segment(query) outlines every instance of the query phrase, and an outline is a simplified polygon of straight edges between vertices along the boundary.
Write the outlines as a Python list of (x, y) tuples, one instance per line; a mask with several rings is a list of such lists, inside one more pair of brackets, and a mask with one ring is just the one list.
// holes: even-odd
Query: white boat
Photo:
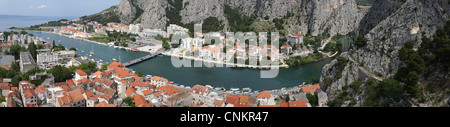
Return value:
[(93, 52), (93, 46), (92, 44), (92, 49), (90, 53), (92, 55), (96, 54)]
[(247, 92), (251, 92), (251, 89), (249, 88), (243, 88), (243, 92), (246, 93)]
[(84, 50), (80, 51), (83, 53), (84, 53)]
[(114, 58), (111, 60), (116, 61), (118, 60)]
[(239, 91), (239, 88), (230, 88), (231, 91)]
[(92, 57), (91, 53), (89, 56), (90, 57)]

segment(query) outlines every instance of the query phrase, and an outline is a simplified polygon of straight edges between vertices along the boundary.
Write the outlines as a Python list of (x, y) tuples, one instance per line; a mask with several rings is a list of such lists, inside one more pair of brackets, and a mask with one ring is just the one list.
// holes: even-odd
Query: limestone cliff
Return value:
[[(336, 62), (334, 61), (323, 68), (322, 75), (320, 81), (331, 100), (336, 99), (342, 91), (341, 87), (351, 83), (355, 78), (350, 77), (362, 77), (363, 81), (367, 78), (374, 78), (380, 80), (393, 77), (398, 68), (404, 66), (403, 62), (399, 60), (398, 51), (403, 47), (404, 43), (409, 41), (414, 42), (416, 48), (419, 46), (422, 40), (422, 34), (428, 37), (434, 34), (437, 28), (442, 27), (449, 18), (450, 14), (446, 13), (450, 10), (450, 7), (447, 0), (430, 0), (408, 0), (403, 3), (396, 9), (385, 10), (380, 8), (386, 8), (385, 4), (378, 3), (385, 0), (379, 0), (367, 14), (371, 14), (390, 13), (389, 17), (380, 15), (376, 16), (365, 15), (367, 17), (373, 17), (374, 21), (368, 24), (362, 23), (367, 25), (360, 31), (369, 31), (364, 35), (364, 39), (367, 45), (359, 48), (355, 47), (348, 52), (341, 55), (350, 61), (342, 72), (342, 75), (349, 74), (349, 75), (336, 78), (337, 73), (332, 73), (332, 70), (336, 70)], [(412, 105), (417, 105), (428, 106), (425, 104), (420, 104), (416, 102), (402, 102), (399, 106)], [(438, 103), (445, 105), (449, 105), (444, 102), (449, 100), (450, 96), (446, 95), (443, 99), (437, 100), (427, 100), (430, 101), (443, 101)], [(346, 67), (357, 65), (360, 69), (357, 70), (364, 73), (355, 73), (358, 71)], [(351, 97), (361, 98), (365, 97), (364, 92)], [(364, 103), (364, 99), (356, 102), (359, 103), (357, 104)], [(326, 83), (326, 80), (331, 80), (332, 83)], [(365, 83), (360, 87), (365, 89)], [(371, 29), (369, 29), (371, 25), (375, 26)], [(348, 82), (343, 82), (340, 80), (345, 80)], [(387, 7), (391, 9), (396, 7)], [(436, 106), (438, 105), (427, 105), (429, 106)]]

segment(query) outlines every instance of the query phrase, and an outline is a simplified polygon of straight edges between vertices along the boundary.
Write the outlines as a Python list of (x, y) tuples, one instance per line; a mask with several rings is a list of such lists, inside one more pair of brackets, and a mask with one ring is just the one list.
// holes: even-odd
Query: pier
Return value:
[(122, 63), (126, 66), (128, 66), (136, 64), (141, 62), (152, 58), (158, 55), (162, 54), (162, 51), (158, 51), (160, 52), (150, 53), (150, 54), (136, 59), (128, 62)]

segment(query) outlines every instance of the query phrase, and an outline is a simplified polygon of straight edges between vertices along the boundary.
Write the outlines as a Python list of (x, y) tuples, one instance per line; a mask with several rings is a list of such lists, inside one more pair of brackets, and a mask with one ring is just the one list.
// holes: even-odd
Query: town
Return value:
[[(310, 57), (314, 59), (306, 62), (312, 62), (317, 61), (326, 57), (332, 57), (336, 55), (339, 50), (330, 50), (333, 49), (339, 49), (341, 45), (330, 38), (322, 38), (318, 40), (313, 37), (306, 37), (300, 34), (294, 33), (287, 35), (285, 41), (281, 40), (280, 45), (272, 45), (270, 39), (266, 36), (260, 35), (259, 41), (265, 40), (269, 42), (264, 45), (253, 44), (246, 41), (244, 45), (240, 43), (242, 41), (233, 37), (226, 38), (220, 33), (206, 33), (194, 32), (186, 28), (173, 24), (167, 25), (166, 30), (156, 29), (143, 29), (142, 24), (134, 24), (126, 25), (119, 23), (110, 22), (105, 24), (102, 24), (96, 21), (86, 21), (79, 18), (72, 20), (62, 20), (58, 21), (58, 25), (64, 24), (61, 26), (43, 27), (39, 27), (39, 31), (47, 31), (72, 38), (82, 39), (88, 41), (113, 47), (126, 49), (132, 51), (140, 51), (153, 53), (164, 50), (163, 54), (169, 56), (180, 57), (210, 63), (222, 64), (240, 67), (259, 68), (270, 68), (269, 64), (263, 64), (262, 61), (267, 60), (273, 65), (280, 65), (278, 67), (284, 67), (295, 66), (296, 59), (301, 58), (306, 58)], [(174, 44), (169, 43), (173, 35), (179, 35), (182, 34), (188, 34), (196, 37), (190, 37), (182, 39)], [(209, 44), (204, 40), (207, 38), (216, 38), (219, 40), (212, 40)], [(320, 43), (303, 42), (304, 40), (313, 40)], [(244, 61), (239, 64), (238, 61)], [(20, 30), (19, 27), (14, 29)], [(87, 56), (92, 56), (92, 53)]]
[[(305, 107), (326, 106), (328, 96), (321, 90), (317, 78), (297, 86), (275, 90), (253, 91), (249, 88), (240, 89), (236, 88), (227, 89), (220, 87), (213, 87), (209, 85), (202, 85), (188, 86), (180, 85), (160, 76), (142, 74), (128, 68), (122, 63), (117, 61), (110, 63), (98, 63), (75, 53), (76, 49), (68, 49), (61, 45), (57, 45), (53, 42), (46, 42), (41, 38), (25, 32), (0, 32), (1, 52), (0, 63), (1, 68), (0, 79), (2, 93), (1, 106), (6, 107)], [(173, 34), (189, 32), (188, 29), (172, 24), (167, 27), (167, 31), (147, 29), (142, 30), (139, 24), (129, 26), (118, 23), (109, 23), (105, 26), (94, 21), (88, 22), (88, 25), (78, 24), (73, 21), (63, 20), (59, 22), (71, 25), (56, 27), (43, 27), (39, 29), (52, 29), (53, 33), (79, 39), (100, 40), (99, 36), (107, 38), (105, 42), (91, 41), (117, 48), (123, 48), (132, 51), (141, 51), (154, 53), (160, 51), (166, 51), (162, 54), (170, 56), (182, 57), (211, 62), (226, 63), (233, 60), (239, 59), (247, 61), (245, 65), (236, 65), (240, 67), (249, 67), (258, 68), (262, 66), (250, 66), (248, 60), (251, 59), (261, 61), (265, 55), (273, 62), (280, 62), (282, 67), (288, 67), (282, 60), (293, 56), (304, 56), (315, 52), (312, 45), (303, 43), (303, 35), (293, 33), (287, 37), (288, 41), (278, 49), (273, 45), (256, 45), (242, 46), (237, 44), (237, 40), (232, 38), (224, 38), (221, 34), (211, 35), (220, 38), (220, 43), (205, 45), (205, 38), (186, 38), (181, 40), (179, 45), (171, 45), (167, 42)], [(115, 36), (107, 37), (113, 34), (126, 34), (125, 38)], [(323, 40), (321, 49), (327, 46), (329, 42)], [(194, 33), (201, 37), (206, 36), (206, 33)], [(323, 54), (329, 55), (333, 52), (325, 53), (318, 51)], [(86, 32), (93, 29), (93, 33)]]

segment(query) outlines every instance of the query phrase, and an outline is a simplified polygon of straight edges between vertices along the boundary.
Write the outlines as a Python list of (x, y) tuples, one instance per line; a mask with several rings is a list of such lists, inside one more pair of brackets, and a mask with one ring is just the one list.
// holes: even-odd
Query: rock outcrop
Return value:
[[(356, 64), (361, 66), (371, 73), (384, 78), (388, 78), (393, 77), (398, 68), (399, 68), (405, 65), (398, 59), (398, 50), (403, 47), (404, 43), (409, 41), (414, 42), (416, 48), (420, 45), (423, 32), (425, 36), (429, 37), (435, 33), (436, 29), (443, 26), (449, 19), (449, 13), (447, 13), (450, 8), (447, 0), (433, 0), (429, 1), (425, 0), (407, 0), (397, 9), (392, 9), (393, 12), (385, 12), (387, 13), (393, 13), (388, 16), (380, 16), (386, 18), (376, 19), (381, 21), (374, 21), (373, 24), (378, 23), (364, 35), (365, 40), (368, 44), (364, 47), (359, 48), (353, 47), (348, 53), (344, 53), (340, 56), (349, 57), (355, 60)], [(340, 81), (348, 77), (345, 76), (340, 77), (342, 78), (334, 78), (336, 74), (328, 72), (335, 69), (336, 62), (332, 62), (324, 67), (320, 81), (321, 84), (325, 84), (325, 78), (330, 77), (333, 83), (329, 86), (326, 86), (326, 92), (330, 98), (330, 100), (334, 99), (340, 91), (336, 88), (352, 83)], [(373, 12), (383, 10), (378, 8), (386, 8), (381, 4), (376, 4), (372, 8), (367, 14), (375, 14), (384, 13), (384, 11), (380, 12)], [(348, 72), (354, 72), (354, 69), (350, 69), (346, 67), (342, 72), (342, 76), (346, 73), (349, 78), (350, 77), (361, 77), (354, 73), (347, 73)], [(346, 66), (356, 65), (350, 61)], [(375, 16), (370, 16), (366, 15), (366, 17), (373, 17)]]
[[(339, 34), (345, 34), (358, 28), (360, 20), (364, 17), (365, 11), (361, 11), (356, 4), (355, 0), (271, 0), (182, 0), (182, 7), (179, 13), (181, 17), (181, 22), (185, 24), (192, 23), (198, 23), (209, 17), (215, 17), (227, 23), (224, 13), (224, 8), (225, 4), (229, 5), (234, 8), (240, 10), (241, 13), (248, 16), (255, 14), (259, 17), (279, 18), (285, 16), (289, 13), (293, 13), (298, 20), (298, 24), (290, 25), (286, 28), (293, 32), (299, 32), (303, 34), (319, 35), (328, 34), (332, 35)], [(122, 0), (118, 6), (122, 23), (127, 23), (140, 22), (144, 28), (160, 29), (164, 29), (168, 20), (171, 20), (166, 17), (166, 8), (174, 7), (166, 0)], [(137, 10), (136, 6), (145, 11), (138, 17), (136, 17)], [(130, 21), (132, 20), (140, 20), (138, 21)]]

